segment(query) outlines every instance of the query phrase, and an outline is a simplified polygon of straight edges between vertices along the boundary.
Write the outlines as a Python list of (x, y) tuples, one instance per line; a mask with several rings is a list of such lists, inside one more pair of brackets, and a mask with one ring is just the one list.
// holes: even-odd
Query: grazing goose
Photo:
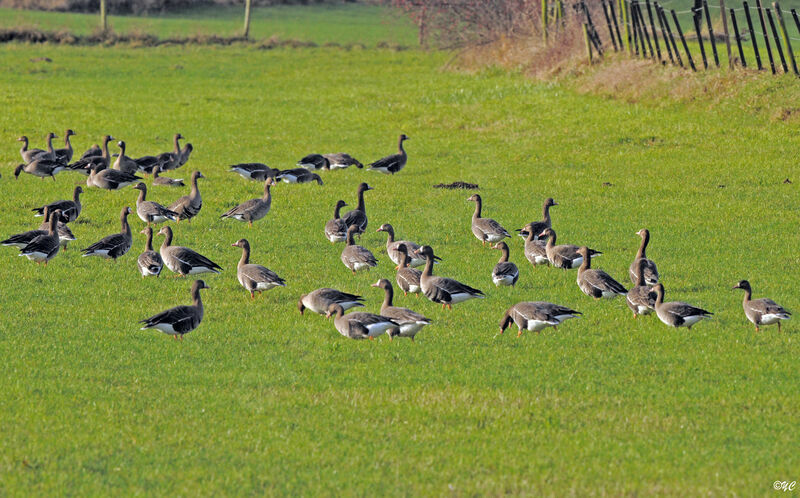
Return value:
[(397, 249), (401, 244), (405, 245), (407, 253), (411, 258), (409, 266), (414, 267), (425, 265), (425, 259), (418, 253), (420, 245), (406, 240), (394, 241), (395, 234), (392, 225), (388, 224), (383, 224), (375, 232), (386, 232), (388, 236), (386, 245), (387, 253), (390, 258), (399, 268), (402, 260), (402, 256)]
[(334, 214), (334, 218), (327, 222), (324, 228), (325, 235), (328, 240), (333, 243), (346, 241), (347, 237), (347, 225), (340, 216), (340, 209), (348, 205), (342, 200), (338, 200), (335, 207)]
[(538, 238), (538, 235), (546, 229), (551, 227), (550, 207), (559, 205), (552, 198), (547, 198), (544, 203), (543, 208), (543, 219), (540, 221), (530, 223), (518, 231), (520, 236), (527, 239), (531, 229), (535, 238)]
[(172, 152), (167, 152), (157, 155), (158, 163), (162, 167), (162, 171), (166, 171), (176, 169), (180, 166), (181, 154), (181, 149), (179, 141), (184, 138), (180, 133), (174, 134), (174, 148)]
[(756, 326), (756, 332), (760, 332), (760, 325), (769, 325), (777, 323), (779, 332), (781, 332), (781, 321), (791, 319), (791, 313), (772, 300), (767, 298), (763, 298), (751, 300), (752, 292), (750, 284), (747, 280), (742, 280), (732, 289), (743, 289), (745, 292), (743, 303), (744, 312), (748, 320)]
[(199, 191), (197, 182), (199, 178), (205, 178), (200, 171), (194, 171), (191, 176), (191, 183), (192, 187), (189, 195), (181, 197), (167, 208), (179, 214), (178, 221), (183, 220), (189, 221), (198, 214), (202, 207), (202, 198)]
[(265, 164), (261, 163), (242, 163), (230, 166), (229, 171), (234, 172), (246, 179), (258, 181), (264, 181), (269, 177), (275, 177), (281, 170), (271, 168)]
[(142, 178), (136, 175), (108, 168), (100, 169), (100, 166), (95, 166), (90, 172), (87, 182), (87, 186), (92, 186), (107, 190), (119, 190), (130, 185), (138, 183)]
[(126, 143), (123, 141), (118, 141), (117, 144), (120, 149), (120, 153), (117, 157), (112, 166), (113, 169), (134, 175), (140, 171), (139, 164), (135, 160), (125, 155), (126, 147)]
[(174, 179), (172, 178), (159, 176), (161, 171), (160, 165), (156, 165), (152, 170), (153, 174), (152, 186), (162, 186), (181, 187), (185, 186), (183, 179)]
[(249, 200), (236, 206), (220, 216), (222, 218), (231, 218), (239, 221), (246, 222), (252, 227), (253, 222), (263, 218), (270, 212), (272, 198), (270, 189), (274, 182), (273, 178), (268, 178), (265, 182), (263, 197)]
[(345, 310), (355, 307), (365, 307), (362, 303), (363, 298), (357, 295), (343, 292), (332, 288), (321, 288), (300, 296), (298, 303), (298, 309), (301, 315), (304, 314), (304, 309), (309, 309), (314, 312), (320, 314), (326, 314), (329, 308), (333, 303), (341, 306)]
[(471, 229), (476, 238), (481, 241), (484, 246), (487, 241), (493, 243), (498, 242), (504, 238), (510, 237), (509, 233), (495, 220), (481, 217), (482, 203), (481, 195), (474, 194), (466, 200), (476, 202), (476, 207), (472, 219)]
[(144, 325), (140, 330), (155, 329), (182, 340), (184, 335), (197, 328), (200, 324), (204, 315), (204, 310), (200, 294), (200, 289), (210, 289), (203, 280), (196, 280), (193, 284), (191, 290), (193, 305), (189, 306), (178, 306), (164, 311), (148, 318), (140, 321)]
[(502, 255), (499, 261), (494, 268), (492, 274), (492, 280), (498, 288), (500, 285), (509, 286), (514, 286), (519, 277), (519, 270), (515, 263), (509, 261), (509, 249), (507, 245), (503, 240), (492, 247), (502, 251)]
[(221, 267), (206, 257), (188, 248), (180, 246), (172, 246), (173, 232), (169, 226), (164, 226), (159, 230), (158, 235), (164, 235), (165, 239), (161, 246), (159, 251), (166, 266), (173, 272), (183, 276), (202, 273), (220, 273)]
[(358, 204), (356, 209), (347, 212), (342, 218), (349, 228), (351, 226), (356, 226), (356, 234), (360, 235), (367, 229), (368, 221), (365, 209), (364, 196), (364, 192), (374, 189), (366, 183), (362, 182), (358, 188)]
[(542, 238), (537, 238), (541, 232), (537, 232), (533, 229), (534, 223), (529, 223), (520, 231), (525, 231), (527, 235), (525, 240), (524, 251), (525, 256), (534, 267), (538, 265), (549, 265), (549, 260), (547, 254), (547, 246), (546, 237)]
[(140, 182), (133, 188), (140, 191), (136, 203), (138, 216), (142, 221), (146, 222), (149, 226), (153, 223), (160, 223), (168, 220), (177, 221), (178, 214), (155, 202), (146, 200), (147, 189), (145, 184)]
[(20, 164), (15, 168), (14, 173), (15, 179), (18, 179), (19, 175), (23, 172), (39, 177), (43, 179), (47, 177), (52, 177), (55, 182), (55, 175), (65, 169), (65, 164), (42, 157), (34, 159), (32, 162), (25, 164)]
[(390, 340), (395, 336), (408, 337), (413, 341), (416, 334), (425, 326), (431, 323), (431, 320), (422, 315), (407, 308), (393, 306), (393, 288), (391, 283), (386, 279), (381, 279), (371, 286), (384, 289), (385, 293), (385, 297), (380, 310), (380, 315), (388, 318), (399, 324), (399, 328), (389, 329), (388, 333)]
[(297, 162), (297, 166), (304, 168), (308, 170), (320, 170), (324, 169), (326, 170), (330, 169), (330, 163), (327, 158), (320, 154), (309, 154), (304, 157)]
[[(558, 268), (567, 269), (578, 268), (583, 262), (583, 257), (578, 253), (579, 246), (573, 245), (556, 245), (557, 237), (556, 233), (551, 227), (541, 232), (540, 237), (544, 237), (548, 238), (546, 245), (546, 252), (548, 259), (553, 266)], [(589, 255), (592, 257), (603, 253), (589, 248)]]
[(127, 253), (132, 244), (132, 236), (130, 227), (128, 221), (128, 215), (133, 211), (128, 207), (124, 207), (121, 212), (121, 229), (120, 233), (113, 234), (105, 237), (99, 241), (82, 250), (84, 257), (89, 256), (99, 256), (108, 259), (112, 259), (116, 262), (117, 259)]
[(20, 250), (20, 256), (24, 256), (37, 263), (44, 263), (46, 267), (49, 260), (56, 256), (60, 248), (60, 242), (57, 230), (57, 223), (61, 213), (56, 210), (50, 217), (47, 233), (43, 235), (39, 235), (32, 240)]
[(158, 157), (149, 155), (131, 159), (136, 164), (138, 172), (146, 175), (152, 173), (156, 168), (161, 166)]
[(650, 239), (650, 235), (649, 230), (643, 228), (636, 233), (642, 238), (642, 241), (635, 258), (629, 268), (629, 275), (632, 281), (635, 283), (637, 282), (637, 273), (640, 260), (644, 260), (645, 264), (644, 271), (645, 284), (652, 286), (659, 282), (659, 275), (655, 263), (646, 257), (646, 249)]
[(55, 150), (55, 160), (60, 163), (67, 164), (71, 161), (74, 152), (73, 148), (71, 144), (70, 137), (76, 135), (72, 129), (67, 129), (64, 136), (65, 142), (65, 148), (60, 148)]
[(44, 206), (33, 208), (32, 211), (38, 213), (34, 216), (43, 216), (46, 208), (48, 208), (52, 211), (56, 210), (60, 210), (62, 214), (61, 222), (69, 223), (77, 219), (81, 211), (82, 207), (80, 200), (80, 196), (83, 192), (82, 186), (76, 186), (74, 190), (73, 200), (58, 200)]
[(370, 313), (360, 312), (353, 312), (344, 316), (344, 308), (340, 305), (335, 303), (330, 305), (326, 315), (328, 317), (335, 316), (334, 323), (335, 327), (339, 333), (346, 337), (353, 339), (372, 339), (384, 333), (388, 330), (399, 326), (399, 324), (387, 317)]
[(409, 293), (416, 294), (418, 298), (421, 291), (420, 279), (422, 272), (414, 268), (408, 266), (410, 261), (405, 244), (402, 243), (397, 246), (397, 250), (401, 256), (399, 267), (396, 276), (396, 282), (405, 295)]
[(646, 315), (652, 313), (655, 308), (656, 295), (651, 286), (647, 284), (644, 276), (644, 272), (647, 266), (647, 260), (643, 258), (638, 260), (637, 273), (637, 280), (634, 287), (627, 292), (626, 299), (628, 306), (632, 311), (635, 319), (640, 315)]
[(567, 307), (547, 302), (519, 302), (507, 310), (504, 314), (499, 325), (501, 334), (514, 322), (518, 327), (518, 331), (517, 338), (522, 335), (523, 330), (534, 331), (538, 333), (545, 328), (550, 327), (557, 329), (557, 326), (568, 319), (580, 317), (582, 313)]
[(346, 153), (333, 153), (329, 154), (322, 154), (323, 157), (328, 160), (330, 169), (344, 169), (354, 165), (359, 169), (363, 169), (363, 164), (353, 157)]
[(474, 298), (484, 298), (483, 292), (479, 290), (466, 285), (453, 279), (441, 277), (433, 276), (433, 268), (434, 262), (437, 258), (434, 254), (431, 246), (422, 246), (420, 252), (426, 259), (426, 265), (421, 275), (420, 280), (421, 288), (424, 295), (430, 300), (436, 303), (441, 303), (443, 308), (447, 307), (452, 310), (452, 305)]
[(350, 226), (347, 232), (347, 244), (343, 250), (340, 257), (343, 264), (355, 274), (358, 271), (377, 266), (377, 261), (373, 254), (367, 249), (359, 245), (355, 245), (354, 240), (354, 235), (356, 231), (356, 226)]
[(180, 158), (178, 167), (184, 166), (188, 161), (193, 150), (193, 145), (190, 143), (186, 143), (181, 149), (180, 154)]
[(23, 142), (23, 147), (19, 150), (25, 164), (30, 163), (38, 159), (46, 159), (52, 161), (56, 161), (57, 157), (54, 149), (52, 145), (52, 139), (58, 137), (51, 131), (46, 137), (46, 139), (48, 146), (47, 150), (37, 149), (28, 149), (28, 136), (20, 136), (17, 141)]
[(689, 330), (697, 322), (714, 314), (703, 309), (692, 306), (684, 302), (663, 302), (664, 292), (663, 284), (659, 283), (652, 288), (656, 295), (655, 310), (658, 317), (665, 324), (672, 327), (687, 327)]
[(577, 283), (580, 289), (587, 295), (596, 299), (605, 298), (609, 299), (621, 295), (626, 295), (628, 291), (625, 287), (614, 279), (604, 271), (591, 268), (591, 259), (588, 247), (584, 246), (579, 248), (578, 252), (582, 257), (582, 263), (578, 270)]
[(115, 138), (110, 135), (104, 135), (102, 143), (102, 147), (99, 154), (85, 155), (94, 149), (88, 151), (77, 161), (68, 165), (67, 169), (89, 176), (93, 169), (101, 170), (109, 168), (111, 163), (110, 160), (111, 157), (108, 148), (108, 143)]
[(153, 236), (152, 228), (149, 225), (139, 232), (146, 235), (146, 240), (145, 251), (138, 256), (137, 264), (143, 278), (147, 276), (152, 276), (159, 277), (164, 265), (161, 255), (153, 250), (152, 242)]
[(253, 264), (249, 264), (250, 251), (251, 251), (249, 243), (246, 239), (240, 239), (231, 246), (238, 247), (242, 249), (242, 256), (237, 266), (237, 276), (238, 280), (243, 287), (251, 293), (251, 299), (254, 299), (256, 290), (259, 294), (263, 291), (280, 286), (285, 287), (286, 285), (284, 280), (271, 270), (261, 265)]
[(407, 155), (402, 143), (410, 138), (406, 135), (401, 133), (398, 143), (398, 153), (380, 159), (368, 165), (371, 171), (378, 171), (385, 174), (395, 174), (404, 168), (407, 162)]
[(316, 181), (319, 185), (323, 185), (323, 181), (319, 175), (303, 168), (294, 168), (296, 169), (283, 170), (278, 173), (275, 178), (279, 179), (287, 183), (306, 183)]
[(95, 156), (99, 156), (103, 154), (102, 148), (98, 144), (94, 144), (83, 153), (79, 159), (80, 160)]

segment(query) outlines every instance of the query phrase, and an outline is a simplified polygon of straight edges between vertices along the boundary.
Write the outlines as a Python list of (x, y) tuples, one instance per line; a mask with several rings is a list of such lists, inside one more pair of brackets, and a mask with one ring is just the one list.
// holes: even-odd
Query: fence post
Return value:
[(784, 73), (788, 73), (788, 68), (780, 41), (775, 24), (772, 12), (768, 7), (766, 11), (770, 26), (776, 46), (781, 62)]
[(624, 47), (620, 30), (614, 5), (614, 0), (609, 0), (609, 4), (611, 16), (616, 31), (618, 43), (620, 50), (624, 50)]
[(541, 0), (541, 7), (542, 11), (541, 12), (542, 25), (543, 39), (544, 43), (546, 44), (548, 39), (548, 0)]
[[(742, 45), (734, 9), (730, 9), (731, 19), (733, 27), (735, 33), (735, 37), (738, 48), (740, 58), (742, 65), (745, 69), (747, 67)], [(732, 60), (731, 58), (731, 67), (733, 67)]]
[(664, 10), (662, 7), (659, 7), (660, 16), (663, 20), (664, 24), (666, 27), (670, 42), (673, 48), (673, 52), (679, 64), (682, 69), (684, 67), (682, 59), (680, 55), (671, 29), (669, 23), (668, 19)]
[(251, 0), (245, 0), (245, 11), (244, 26), (244, 30), (243, 37), (248, 40), (249, 34), (250, 23), (251, 7)]
[(620, 9), (622, 18), (622, 22), (624, 26), (626, 33), (624, 39), (625, 47), (628, 53), (631, 54), (631, 39), (630, 26), (627, 9), (627, 0), (619, 0), (620, 4)]
[(795, 60), (790, 38), (787, 32), (782, 12), (778, 1), (773, 2), (773, 7), (777, 16), (779, 25), (786, 49), (788, 57), (791, 61), (793, 71), (795, 75), (799, 75), (797, 64)]
[(723, 27), (723, 33), (724, 33), (727, 52), (729, 64), (729, 68), (733, 68), (732, 52), (729, 31), (728, 26), (728, 22), (725, 8), (725, 4), (724, 0), (719, 0), (721, 16)]
[(760, 22), (761, 27), (764, 38), (765, 45), (771, 68), (772, 74), (776, 74), (776, 70), (773, 56), (766, 26), (761, 0), (756, 0), (756, 4), (759, 16)]
[(657, 32), (654, 21), (651, 6), (650, 0), (646, 0), (646, 4), (648, 13), (649, 20), (654, 41), (659, 61), (663, 61), (662, 55), (659, 43)]
[(791, 9), (791, 12), (797, 28), (798, 32), (799, 34), (800, 32), (800, 16), (799, 18), (796, 9)]
[(748, 5), (746, 1), (743, 2), (743, 6), (747, 22), (756, 59), (758, 71), (763, 69), (763, 65), (761, 60), (756, 37)]
[(703, 0), (703, 6), (705, 14), (708, 30), (716, 67), (719, 68), (720, 64), (718, 55), (714, 33), (710, 16), (707, 0)]
[(675, 60), (673, 57), (672, 51), (669, 40), (661, 13), (659, 4), (655, 1), (654, 6), (656, 10), (656, 15), (662, 32), (662, 36), (667, 50), (670, 62), (674, 64)]
[(611, 41), (615, 52), (619, 51), (618, 50), (613, 28), (609, 14), (606, 5), (605, 0), (603, 0), (601, 3), (602, 8), (607, 24)]
[(701, 53), (701, 57), (704, 65), (704, 69), (708, 69), (708, 64), (704, 44), (702, 37), (701, 25), (702, 21), (702, 14), (700, 10), (692, 9), (693, 15), (693, 20), (695, 27), (699, 45)]
[[(636, 8), (636, 12), (639, 19), (639, 24), (641, 33), (646, 41), (649, 53), (649, 58), (655, 59), (655, 55), (647, 28), (646, 22), (643, 15), (641, 5), (637, 0)], [(644, 48), (644, 41), (643, 46)]]
[(693, 71), (697, 71), (697, 70), (690, 52), (687, 44), (681, 27), (675, 10), (671, 8), (671, 12), (675, 25), (676, 29), (682, 42), (683, 47), (690, 65)]
[(637, 57), (640, 53), (639, 48), (639, 44), (638, 19), (635, 13), (635, 9), (634, 0), (631, 0), (628, 6), (628, 17), (630, 22), (632, 35), (632, 40), (634, 47), (634, 52)]
[(592, 50), (591, 43), (588, 30), (588, 24), (584, 22), (583, 25), (583, 31), (586, 48), (588, 57), (590, 64), (592, 63)]
[(100, 0), (100, 10), (101, 24), (101, 28), (104, 35), (108, 30), (107, 22), (107, 11), (106, 0)]

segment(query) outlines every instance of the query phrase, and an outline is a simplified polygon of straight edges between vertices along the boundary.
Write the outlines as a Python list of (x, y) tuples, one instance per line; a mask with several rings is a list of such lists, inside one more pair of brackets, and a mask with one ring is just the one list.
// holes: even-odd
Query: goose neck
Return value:
[(381, 311), (382, 311), (388, 307), (391, 307), (393, 304), (393, 290), (391, 286), (390, 285), (386, 287), (385, 288), (385, 295), (383, 303), (381, 307)]
[(164, 249), (170, 246), (173, 239), (173, 235), (171, 229), (170, 231), (169, 229), (165, 231), (165, 237), (163, 242), (162, 243), (161, 249)]
[(181, 151), (179, 143), (180, 137), (180, 136), (176, 134), (174, 137), (174, 153), (176, 154), (180, 154)]
[(103, 139), (102, 156), (103, 157), (108, 160), (110, 157), (110, 155), (108, 147), (108, 142), (110, 141), (110, 137), (107, 137)]
[(473, 219), (477, 219), (481, 218), (482, 204), (482, 199), (478, 196), (475, 202), (476, 204), (475, 210), (473, 215)]
[(354, 231), (352, 230), (348, 230), (347, 233), (347, 239), (346, 244), (347, 246), (351, 246), (355, 244), (354, 237)]
[(433, 258), (429, 256), (429, 257), (426, 258), (426, 264), (422, 274), (421, 273), (421, 277), (429, 277), (433, 275), (433, 268), (434, 262)]
[(340, 211), (342, 206), (341, 205), (337, 203), (335, 207), (334, 214), (334, 219), (340, 219)]
[(637, 252), (636, 259), (646, 258), (646, 249), (649, 242), (649, 232), (645, 232), (642, 237), (642, 240), (639, 248)]
[(242, 255), (238, 264), (239, 267), (249, 264), (250, 250), (250, 249), (249, 245), (244, 245), (242, 248)]
[(509, 260), (510, 255), (510, 251), (508, 247), (506, 246), (501, 248), (502, 254), (499, 263), (508, 262)]
[(745, 293), (743, 300), (744, 303), (746, 303), (750, 301), (752, 296), (752, 291), (750, 287), (744, 289)]
[(121, 218), (121, 232), (124, 233), (129, 239), (131, 236), (131, 230), (130, 226), (128, 222), (128, 214), (126, 210), (122, 215)]
[(148, 230), (146, 233), (146, 242), (145, 251), (151, 251), (152, 253), (153, 249), (152, 243), (153, 235), (152, 230)]
[(364, 190), (360, 189), (359, 188), (358, 195), (358, 204), (357, 209), (365, 213), (364, 192)]
[(404, 144), (404, 139), (401, 137), (398, 142), (398, 151), (400, 154), (405, 155), (406, 153), (404, 149), (403, 142)]

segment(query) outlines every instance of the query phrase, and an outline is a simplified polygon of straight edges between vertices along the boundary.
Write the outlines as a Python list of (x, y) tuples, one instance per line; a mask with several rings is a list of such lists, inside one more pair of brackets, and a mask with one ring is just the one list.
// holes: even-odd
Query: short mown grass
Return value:
[[(118, 229), (120, 207), (134, 204), (137, 191), (88, 191), (71, 249), (42, 268), (1, 247), (0, 350), (5, 380), (0, 395), (0, 489), (3, 494), (172, 494), (414, 495), (769, 494), (774, 480), (798, 479), (797, 323), (756, 334), (741, 312), (741, 293), (730, 289), (739, 279), (749, 278), (756, 292), (797, 310), (797, 126), (755, 114), (678, 105), (657, 108), (594, 97), (492, 69), (469, 75), (440, 70), (448, 55), (415, 51), (218, 47), (111, 48), (5, 45), (1, 68), (0, 232), (4, 237), (38, 224), (29, 209), (69, 195), (83, 177), (61, 174), (56, 181), (11, 176), (21, 133), (31, 136), (38, 147), (47, 131), (74, 128), (79, 152), (108, 132), (125, 141), (132, 156), (169, 150), (171, 134), (179, 131), (194, 144), (195, 154), (176, 177), (201, 169), (204, 206), (196, 221), (175, 225), (175, 242), (198, 250), (225, 267), (222, 275), (206, 276), (206, 320), (182, 342), (138, 327), (137, 320), (189, 300), (189, 279), (141, 279), (134, 262), (145, 243), (136, 217), (134, 249), (117, 263), (80, 257), (78, 249)], [(489, 275), (500, 253), (481, 246), (468, 230), (473, 207), (466, 192), (431, 189), (432, 184), (459, 180), (479, 183), (485, 212), (511, 230), (537, 218), (546, 196), (558, 200), (552, 216), (561, 242), (587, 244), (605, 253), (596, 263), (623, 282), (639, 242), (635, 232), (645, 226), (654, 234), (649, 254), (658, 263), (669, 299), (686, 300), (716, 313), (690, 331), (669, 329), (652, 316), (633, 320), (623, 300), (595, 302), (578, 291), (574, 273), (527, 265), (516, 237), (510, 254), (523, 273), (516, 288), (493, 288)], [(422, 312), (435, 321), (412, 341), (352, 341), (341, 337), (324, 317), (296, 312), (298, 295), (326, 285), (365, 295), (368, 311), (378, 311), (382, 295), (369, 284), (395, 275), (376, 227), (391, 222), (400, 237), (431, 244), (444, 259), (436, 271), (483, 289), (488, 297), (443, 310), (424, 299), (397, 297), (397, 304)], [(308, 152), (347, 151), (366, 163), (392, 152), (400, 132), (410, 134), (408, 167), (392, 177), (355, 169), (324, 174), (325, 185), (277, 185), (270, 214), (253, 227), (218, 217), (227, 207), (259, 195), (263, 187), (226, 171), (233, 162), (257, 161), (288, 168)], [(365, 180), (376, 188), (366, 194), (369, 229), (361, 240), (380, 260), (377, 270), (352, 276), (338, 260), (342, 246), (326, 242), (321, 229), (340, 197), (354, 206), (356, 185)], [(585, 316), (539, 335), (498, 334), (497, 322), (506, 308), (521, 300), (547, 300), (575, 307)], [(240, 250), (229, 246), (242, 236), (251, 240), (254, 261), (277, 271), (289, 284), (251, 301), (234, 276)], [(152, 188), (150, 198), (166, 204), (183, 192)], [(30, 61), (46, 55), (53, 63)]]

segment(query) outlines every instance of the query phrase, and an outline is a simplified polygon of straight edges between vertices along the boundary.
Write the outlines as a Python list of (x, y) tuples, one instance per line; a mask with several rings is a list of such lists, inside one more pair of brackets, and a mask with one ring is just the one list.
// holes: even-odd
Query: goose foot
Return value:
[(521, 337), (522, 333), (522, 331), (520, 328), (518, 331), (517, 338)]
[(779, 320), (778, 322), (778, 328), (780, 334), (781, 332), (781, 324)]

